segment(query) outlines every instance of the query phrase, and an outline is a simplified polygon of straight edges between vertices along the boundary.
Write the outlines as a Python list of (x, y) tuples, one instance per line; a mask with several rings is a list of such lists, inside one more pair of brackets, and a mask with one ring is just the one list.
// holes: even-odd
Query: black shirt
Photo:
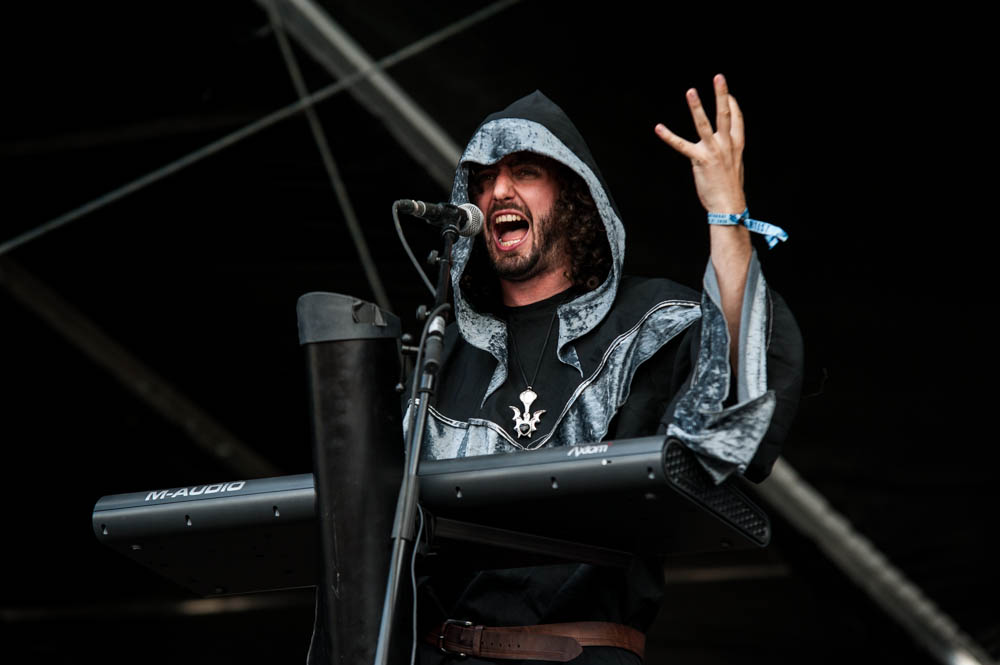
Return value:
[[(581, 377), (576, 369), (559, 361), (556, 351), (560, 326), (556, 314), (559, 305), (573, 298), (576, 290), (570, 289), (538, 302), (518, 307), (501, 307), (497, 313), (507, 324), (509, 342), (507, 346), (508, 355), (507, 380), (487, 401), (483, 410), (484, 417), (500, 425), (520, 445), (530, 448), (533, 441), (537, 441), (551, 430), (574, 387), (579, 383)], [(518, 436), (514, 408), (529, 423), (539, 411), (545, 411), (533, 423), (535, 430)], [(528, 405), (529, 415), (521, 398), (529, 385), (537, 397)]]

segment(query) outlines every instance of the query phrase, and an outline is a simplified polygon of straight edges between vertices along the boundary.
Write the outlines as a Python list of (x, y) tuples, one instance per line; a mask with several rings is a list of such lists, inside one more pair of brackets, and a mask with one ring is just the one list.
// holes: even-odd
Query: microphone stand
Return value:
[(460, 231), (453, 223), (442, 228), (443, 249), (438, 259), (439, 269), (434, 306), (428, 315), (423, 332), (415, 370), (421, 372), (413, 393), (417, 395), (410, 408), (417, 408), (415, 419), (411, 414), (406, 440), (406, 466), (400, 490), (392, 532), (393, 544), (380, 628), (375, 655), (375, 665), (387, 665), (392, 628), (395, 619), (399, 588), (408, 546), (417, 546), (414, 542), (416, 514), (419, 495), (419, 481), (417, 472), (430, 399), (435, 389), (436, 375), (441, 365), (444, 332), (446, 324), (445, 314), (450, 307), (447, 303), (449, 289), (452, 247)]

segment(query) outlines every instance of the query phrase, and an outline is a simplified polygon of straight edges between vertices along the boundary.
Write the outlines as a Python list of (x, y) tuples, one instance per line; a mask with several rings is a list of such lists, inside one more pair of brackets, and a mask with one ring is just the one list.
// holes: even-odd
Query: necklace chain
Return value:
[(515, 355), (515, 360), (526, 386), (530, 389), (534, 384), (534, 382), (537, 378), (554, 325), (557, 318), (559, 304), (556, 309), (551, 318), (546, 335), (531, 381), (529, 382), (520, 361), (520, 352), (517, 345), (516, 338), (512, 330), (510, 333), (510, 337)]
[(531, 406), (539, 397), (532, 387), (538, 376), (558, 313), (559, 306), (565, 302), (568, 297), (564, 296), (553, 312), (531, 381), (528, 380), (521, 362), (520, 353), (513, 330), (508, 325), (508, 333), (517, 366), (526, 385), (526, 389), (520, 393), (519, 398), (524, 408), (523, 414), (516, 406), (509, 406), (513, 410), (514, 430), (518, 437), (526, 436), (530, 439), (537, 428), (540, 418), (547, 412), (543, 408), (532, 413)]

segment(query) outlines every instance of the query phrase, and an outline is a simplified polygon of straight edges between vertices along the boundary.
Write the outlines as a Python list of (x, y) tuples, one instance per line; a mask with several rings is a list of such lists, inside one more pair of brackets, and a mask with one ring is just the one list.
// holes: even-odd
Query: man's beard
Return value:
[(527, 281), (563, 262), (568, 253), (567, 236), (569, 221), (567, 211), (558, 199), (548, 216), (539, 220), (537, 241), (533, 242), (531, 252), (526, 256), (501, 254), (496, 256), (490, 251), (491, 261), (495, 273), (500, 279), (516, 282)]

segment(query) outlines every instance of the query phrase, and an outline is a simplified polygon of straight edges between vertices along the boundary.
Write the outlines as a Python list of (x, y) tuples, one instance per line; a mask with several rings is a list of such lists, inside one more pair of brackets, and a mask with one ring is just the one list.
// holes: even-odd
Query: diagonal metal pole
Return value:
[(768, 479), (755, 489), (796, 528), (809, 538), (850, 578), (857, 584), (919, 643), (944, 665), (996, 665), (989, 655), (966, 634), (892, 564), (870, 541), (855, 530), (847, 519), (840, 514), (783, 459), (778, 459)]
[[(371, 114), (380, 119), (393, 137), (446, 191), (450, 190), (456, 165), (461, 153), (460, 149), (441, 127), (383, 70), (379, 69), (351, 88), (350, 92)], [(375, 60), (314, 0), (256, 0), (281, 15), (281, 22), (302, 47), (334, 77), (338, 79), (358, 71), (372, 68)], [(486, 9), (497, 10), (495, 5)]]
[[(392, 307), (358, 220), (345, 185), (331, 151), (324, 131), (314, 107), (308, 106), (304, 111), (327, 173), (344, 216), (344, 220), (355, 246), (364, 272), (377, 304), (384, 310), (392, 312)], [(300, 99), (306, 99), (309, 94), (296, 59), (284, 31), (279, 15), (269, 5), (268, 10), (270, 20), (292, 82)]]
[(109, 372), (128, 389), (168, 421), (187, 433), (196, 445), (237, 473), (247, 477), (264, 477), (278, 475), (280, 470), (239, 439), (174, 387), (111, 338), (80, 312), (10, 259), (0, 257), (0, 283), (21, 303), (40, 317), (98, 365)]

